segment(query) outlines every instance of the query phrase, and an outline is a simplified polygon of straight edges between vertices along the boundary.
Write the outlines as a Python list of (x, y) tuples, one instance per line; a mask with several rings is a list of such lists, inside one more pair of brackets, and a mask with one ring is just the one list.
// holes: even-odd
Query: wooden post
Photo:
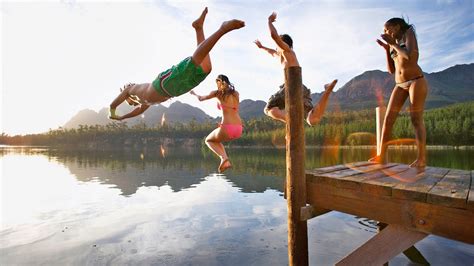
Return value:
[(383, 123), (385, 115), (386, 108), (384, 107), (376, 107), (376, 129), (377, 151), (377, 155), (380, 155), (381, 148), (382, 144), (381, 142), (381, 138)]
[(303, 97), (301, 67), (290, 67), (285, 69), (285, 98), (286, 120), (286, 164), (287, 170), (286, 183), (288, 214), (288, 247), (289, 265), (308, 265), (308, 247), (307, 222), (301, 220), (301, 210), (306, 204), (305, 148), (304, 121)]

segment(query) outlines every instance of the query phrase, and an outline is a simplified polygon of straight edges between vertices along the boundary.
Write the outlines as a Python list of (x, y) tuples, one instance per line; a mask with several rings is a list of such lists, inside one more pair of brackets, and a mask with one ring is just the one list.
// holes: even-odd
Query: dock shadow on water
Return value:
[[(177, 149), (94, 151), (69, 151), (45, 148), (21, 147), (0, 147), (0, 165), (2, 165), (1, 190), (0, 265), (252, 265), (287, 265), (287, 221), (286, 202), (283, 197), (285, 172), (285, 149), (228, 149), (234, 167), (223, 175), (217, 173), (218, 159), (206, 149), (189, 150)], [(376, 221), (337, 212), (331, 212), (308, 221), (309, 256), (311, 265), (332, 265), (376, 233)], [(471, 265), (474, 260), (472, 246), (430, 235), (416, 246), (433, 265)], [(310, 169), (348, 162), (366, 160), (373, 151), (366, 149), (307, 149), (306, 168)], [(472, 158), (472, 151), (431, 151), (431, 165), (448, 167), (456, 157), (456, 168), (472, 169), (470, 162), (460, 158)], [(405, 163), (415, 157), (415, 151), (390, 151), (392, 159)], [(402, 254), (391, 260), (390, 265), (411, 265)]]

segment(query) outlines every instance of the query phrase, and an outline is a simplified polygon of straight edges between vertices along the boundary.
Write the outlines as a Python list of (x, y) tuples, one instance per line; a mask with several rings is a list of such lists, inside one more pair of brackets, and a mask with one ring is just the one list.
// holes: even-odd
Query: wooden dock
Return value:
[(428, 235), (432, 234), (467, 243), (474, 244), (474, 179), (473, 171), (460, 170), (432, 167), (427, 167), (421, 171), (403, 164), (392, 163), (383, 165), (365, 162), (353, 163), (333, 166), (306, 171), (306, 196), (308, 207), (303, 207), (301, 212), (302, 220), (333, 210), (368, 218), (387, 224), (385, 228), (367, 242), (340, 261), (337, 265), (381, 265), (410, 247)]

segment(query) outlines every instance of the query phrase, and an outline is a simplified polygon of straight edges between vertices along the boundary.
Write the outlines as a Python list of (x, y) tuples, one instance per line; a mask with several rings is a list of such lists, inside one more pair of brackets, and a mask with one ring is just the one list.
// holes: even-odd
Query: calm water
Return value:
[[(206, 150), (176, 150), (166, 149), (137, 151), (129, 150), (93, 152), (89, 151), (66, 151), (26, 147), (20, 148), (0, 147), (1, 191), (0, 265), (288, 265), (286, 203), (282, 196), (285, 171), (285, 149), (229, 149), (234, 168), (223, 175), (215, 174), (218, 162), (217, 158)], [(308, 221), (310, 265), (332, 265), (375, 234), (376, 228), (373, 221), (337, 212), (332, 212)], [(474, 246), (430, 235), (418, 243), (417, 247), (433, 265), (474, 265)], [(366, 160), (373, 151), (365, 149), (308, 149), (306, 168), (315, 168), (347, 162)], [(429, 165), (463, 169), (474, 169), (474, 150), (429, 150)], [(390, 150), (391, 161), (408, 163), (415, 159), (414, 150)], [(391, 260), (391, 265), (411, 265), (402, 254)]]

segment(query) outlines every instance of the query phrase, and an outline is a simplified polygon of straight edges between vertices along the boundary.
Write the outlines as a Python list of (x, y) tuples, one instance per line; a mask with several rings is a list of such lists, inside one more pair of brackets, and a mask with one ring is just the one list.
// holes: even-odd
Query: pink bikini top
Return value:
[(221, 103), (217, 103), (217, 107), (220, 111), (221, 110), (224, 108), (230, 108), (236, 111), (238, 111), (238, 107), (234, 107), (220, 104)]

